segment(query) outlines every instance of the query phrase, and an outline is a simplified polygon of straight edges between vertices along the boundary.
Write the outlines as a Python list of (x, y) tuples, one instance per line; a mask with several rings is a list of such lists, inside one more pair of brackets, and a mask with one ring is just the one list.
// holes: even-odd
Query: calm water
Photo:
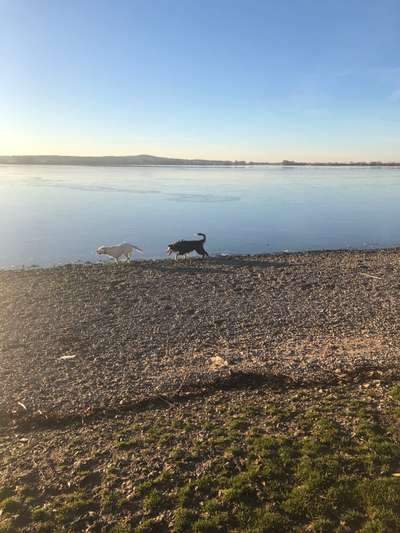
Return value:
[(0, 165), (0, 267), (56, 264), (77, 261), (98, 261), (95, 250), (98, 245), (128, 241), (143, 247), (145, 258), (165, 257), (165, 248), (168, 243), (179, 238), (192, 238), (194, 233), (199, 231), (208, 234), (207, 250), (212, 253), (258, 253), (288, 250), (385, 247), (400, 245), (400, 168), (259, 167), (237, 168), (151, 167), (121, 168), (50, 166), (16, 166)]

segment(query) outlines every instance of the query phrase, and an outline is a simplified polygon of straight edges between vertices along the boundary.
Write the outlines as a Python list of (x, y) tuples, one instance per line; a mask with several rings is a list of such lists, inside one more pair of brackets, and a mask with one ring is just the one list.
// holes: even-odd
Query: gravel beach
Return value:
[(0, 421), (5, 426), (19, 419), (78, 416), (122, 407), (148, 398), (171, 399), (183, 392), (197, 391), (204, 395), (209, 388), (237, 386), (240, 380), (262, 379), (290, 386), (325, 385), (342, 381), (372, 382), (389, 380), (398, 375), (400, 364), (400, 249), (392, 250), (315, 252), (186, 260), (141, 261), (124, 264), (68, 265), (60, 267), (0, 272)]

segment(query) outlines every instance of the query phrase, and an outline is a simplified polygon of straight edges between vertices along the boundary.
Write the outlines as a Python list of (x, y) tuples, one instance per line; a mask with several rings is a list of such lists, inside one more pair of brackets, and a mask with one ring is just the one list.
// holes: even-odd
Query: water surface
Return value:
[(100, 244), (111, 244), (127, 241), (145, 248), (144, 258), (165, 257), (166, 244), (180, 238), (192, 238), (197, 231), (208, 235), (207, 249), (211, 253), (240, 254), (303, 250), (350, 248), (372, 248), (400, 245), (400, 168), (330, 167), (80, 167), (76, 166), (0, 165), (0, 267), (59, 264), (76, 261), (98, 261), (95, 250)]

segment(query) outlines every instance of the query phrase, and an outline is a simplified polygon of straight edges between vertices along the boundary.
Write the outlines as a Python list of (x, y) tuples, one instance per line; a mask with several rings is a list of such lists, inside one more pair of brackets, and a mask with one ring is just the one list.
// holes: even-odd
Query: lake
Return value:
[(206, 249), (212, 254), (248, 254), (303, 250), (388, 247), (400, 245), (400, 168), (258, 166), (254, 167), (106, 167), (0, 165), (0, 267), (50, 265), (80, 261), (98, 261), (95, 251), (97, 246), (127, 241), (144, 248), (143, 258), (166, 257), (165, 250), (168, 243), (181, 238), (191, 239), (196, 232), (207, 233)]

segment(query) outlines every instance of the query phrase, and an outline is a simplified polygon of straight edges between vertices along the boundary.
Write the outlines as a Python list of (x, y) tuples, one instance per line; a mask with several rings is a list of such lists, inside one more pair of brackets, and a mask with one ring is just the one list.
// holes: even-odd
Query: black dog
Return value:
[(175, 259), (181, 255), (185, 255), (195, 250), (204, 260), (204, 257), (210, 255), (205, 250), (203, 246), (206, 240), (206, 235), (201, 233), (196, 234), (202, 236), (203, 238), (199, 240), (183, 240), (177, 241), (168, 245), (167, 251), (168, 255), (175, 253)]

